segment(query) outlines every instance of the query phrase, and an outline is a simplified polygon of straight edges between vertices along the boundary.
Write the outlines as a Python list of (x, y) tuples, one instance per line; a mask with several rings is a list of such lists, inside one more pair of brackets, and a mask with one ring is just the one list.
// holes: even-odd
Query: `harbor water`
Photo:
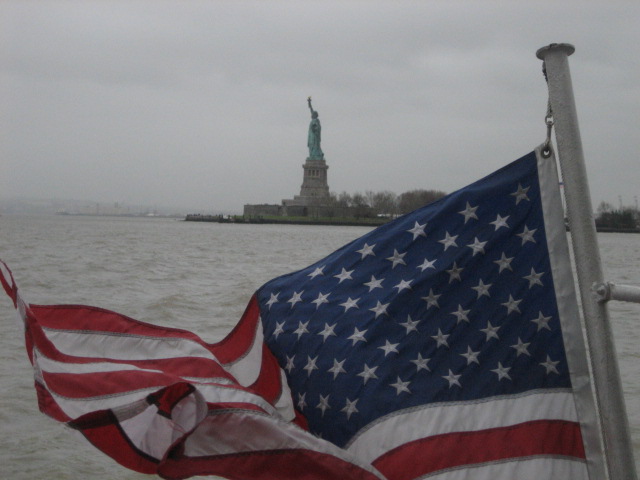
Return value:
[[(38, 304), (85, 304), (106, 308), (146, 322), (192, 330), (210, 343), (222, 339), (236, 324), (253, 292), (271, 278), (309, 265), (346, 243), (371, 230), (367, 227), (347, 227), (279, 225), (251, 225), (186, 222), (174, 219), (118, 217), (5, 215), (0, 218), (0, 257), (11, 267), (25, 301)], [(0, 477), (15, 480), (55, 479), (60, 480), (147, 479), (151, 477), (126, 470), (95, 449), (75, 432), (42, 415), (38, 410), (31, 368), (25, 350), (22, 329), (9, 298), (0, 294), (0, 425)], [(637, 465), (640, 456), (640, 305), (610, 301), (610, 310)], [(605, 278), (613, 282), (640, 286), (640, 235), (607, 233), (599, 235)]]

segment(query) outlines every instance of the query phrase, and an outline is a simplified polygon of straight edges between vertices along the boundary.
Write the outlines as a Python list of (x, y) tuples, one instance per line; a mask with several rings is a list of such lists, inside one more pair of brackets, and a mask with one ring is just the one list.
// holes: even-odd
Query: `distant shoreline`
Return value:
[(604, 227), (596, 227), (597, 232), (602, 233), (640, 233), (640, 229), (619, 229)]
[[(365, 219), (345, 218), (317, 218), (295, 217), (258, 217), (246, 218), (242, 216), (189, 214), (184, 219), (184, 221), (193, 222), (225, 223), (244, 224), (277, 224), (300, 225), (337, 226), (357, 226), (376, 227), (384, 224), (392, 219), (386, 218), (369, 218)], [(596, 227), (598, 233), (640, 233), (640, 229), (620, 229), (604, 227)]]
[(243, 224), (278, 224), (301, 225), (338, 226), (357, 226), (376, 227), (386, 223), (391, 219), (385, 218), (369, 218), (365, 219), (345, 218), (318, 218), (296, 217), (253, 217), (249, 218), (241, 216), (207, 215), (195, 214), (188, 214), (183, 221), (192, 222), (226, 223)]
[(182, 215), (174, 214), (161, 214), (139, 213), (87, 213), (65, 212), (56, 212), (55, 215), (68, 216), (77, 216), (100, 217), (113, 217), (136, 218), (182, 218)]

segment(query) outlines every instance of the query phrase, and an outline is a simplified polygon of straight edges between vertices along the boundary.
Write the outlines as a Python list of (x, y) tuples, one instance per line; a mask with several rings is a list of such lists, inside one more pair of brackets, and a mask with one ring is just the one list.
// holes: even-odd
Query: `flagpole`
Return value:
[(622, 390), (615, 348), (606, 302), (598, 302), (592, 291), (592, 286), (604, 283), (591, 201), (568, 62), (568, 58), (576, 49), (570, 44), (552, 44), (537, 50), (537, 57), (543, 60), (547, 77), (549, 96), (555, 128), (555, 134), (559, 160), (563, 176), (565, 194), (580, 294), (584, 314), (596, 395), (600, 416), (604, 448), (610, 480), (637, 480), (626, 411)]

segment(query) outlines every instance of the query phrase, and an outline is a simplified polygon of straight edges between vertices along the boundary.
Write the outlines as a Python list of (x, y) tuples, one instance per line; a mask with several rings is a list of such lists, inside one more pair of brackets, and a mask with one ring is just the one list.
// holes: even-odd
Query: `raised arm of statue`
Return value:
[(308, 100), (308, 105), (310, 110), (313, 115), (314, 111), (311, 104), (311, 97), (309, 96), (307, 100)]

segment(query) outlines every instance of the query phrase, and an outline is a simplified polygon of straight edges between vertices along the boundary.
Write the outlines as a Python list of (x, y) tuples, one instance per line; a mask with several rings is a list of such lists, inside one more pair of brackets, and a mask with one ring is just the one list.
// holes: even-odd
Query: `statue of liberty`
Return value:
[(311, 103), (311, 97), (308, 97), (308, 103), (312, 118), (309, 126), (308, 137), (309, 159), (316, 160), (324, 160), (324, 155), (320, 147), (321, 139), (321, 126), (318, 117), (318, 112), (313, 110)]

